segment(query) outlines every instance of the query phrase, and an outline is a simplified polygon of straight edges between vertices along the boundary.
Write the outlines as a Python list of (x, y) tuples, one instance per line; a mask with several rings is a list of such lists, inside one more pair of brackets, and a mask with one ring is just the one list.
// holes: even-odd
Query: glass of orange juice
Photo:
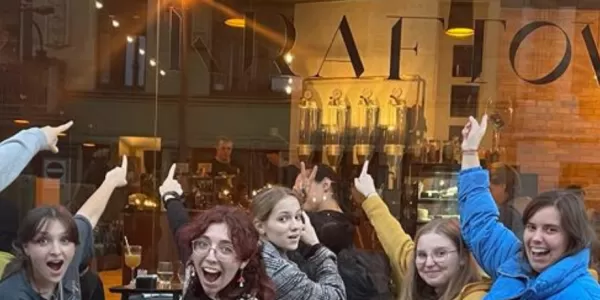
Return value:
[(125, 265), (131, 269), (132, 276), (131, 277), (131, 283), (135, 283), (135, 276), (134, 272), (135, 268), (139, 267), (141, 263), (142, 247), (138, 245), (128, 245), (130, 246), (125, 246), (124, 251), (124, 253)]

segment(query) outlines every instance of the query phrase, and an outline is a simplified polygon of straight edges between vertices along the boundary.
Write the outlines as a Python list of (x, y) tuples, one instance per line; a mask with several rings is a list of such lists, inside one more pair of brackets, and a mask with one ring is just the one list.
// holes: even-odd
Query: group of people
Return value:
[[(358, 203), (373, 226), (390, 265), (395, 298), (404, 300), (431, 299), (600, 299), (600, 290), (597, 273), (591, 269), (591, 245), (597, 241), (579, 195), (569, 190), (545, 192), (529, 200), (521, 212), (522, 237), (514, 233), (502, 221), (490, 185), (498, 182), (479, 164), (478, 149), (487, 127), (487, 115), (480, 122), (472, 117), (463, 130), (462, 167), (459, 177), (459, 219), (436, 219), (423, 226), (412, 239), (393, 216), (377, 191), (366, 161), (359, 176), (354, 179), (353, 200)], [(250, 212), (231, 206), (218, 206), (190, 219), (182, 201), (183, 190), (176, 178), (174, 164), (158, 191), (166, 209), (170, 228), (177, 242), (180, 260), (186, 265), (183, 299), (239, 300), (312, 299), (376, 299), (358, 297), (351, 276), (363, 276), (370, 279), (369, 274), (346, 272), (348, 261), (341, 259), (353, 246), (354, 223), (340, 199), (339, 179), (329, 167), (319, 165), (307, 170), (304, 165), (292, 189), (275, 185), (260, 191), (252, 199)], [(14, 245), (14, 255), (4, 270), (0, 284), (0, 299), (81, 299), (78, 265), (92, 255), (92, 230), (103, 211), (113, 190), (127, 184), (125, 174), (127, 161), (124, 157), (122, 165), (107, 173), (105, 181), (74, 216), (60, 206), (39, 207), (30, 211), (21, 224)], [(38, 150), (56, 149), (56, 136), (71, 125), (26, 130), (0, 144), (0, 190), (9, 184)]]

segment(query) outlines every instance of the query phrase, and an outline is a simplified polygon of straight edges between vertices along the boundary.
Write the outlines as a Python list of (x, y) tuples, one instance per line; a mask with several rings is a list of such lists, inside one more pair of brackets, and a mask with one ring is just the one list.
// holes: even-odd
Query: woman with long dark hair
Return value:
[(126, 185), (127, 160), (124, 156), (122, 165), (108, 172), (103, 183), (77, 212), (74, 218), (64, 206), (46, 206), (38, 207), (28, 212), (20, 226), (15, 243), (15, 256), (5, 268), (0, 286), (0, 299), (39, 300), (37, 299), (81, 300), (81, 289), (79, 269), (81, 264), (93, 255), (93, 230), (105, 209), (111, 194), (115, 189)]
[(200, 299), (239, 300), (246, 299), (271, 300), (275, 299), (275, 293), (270, 280), (265, 271), (265, 267), (260, 254), (259, 241), (259, 236), (248, 213), (238, 207), (218, 206), (204, 212), (190, 222), (188, 214), (181, 200), (183, 192), (181, 186), (174, 178), (175, 164), (173, 164), (167, 177), (160, 188), (161, 197), (165, 203), (169, 224), (178, 244), (181, 261), (186, 264), (186, 273), (184, 285), (184, 299)]

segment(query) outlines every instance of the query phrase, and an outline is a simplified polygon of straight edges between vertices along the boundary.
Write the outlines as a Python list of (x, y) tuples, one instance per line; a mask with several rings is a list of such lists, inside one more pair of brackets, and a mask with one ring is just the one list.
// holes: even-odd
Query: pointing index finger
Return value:
[(365, 161), (362, 168), (361, 173), (360, 175), (362, 176), (363, 175), (367, 175), (369, 165), (369, 161), (367, 160), (365, 160)]
[(70, 121), (66, 123), (58, 126), (56, 127), (55, 128), (58, 133), (61, 133), (66, 131), (74, 124), (73, 121)]
[(123, 155), (121, 168), (124, 168), (122, 169), (127, 170), (128, 164), (128, 160), (126, 155)]
[(172, 166), (171, 166), (167, 176), (167, 179), (174, 179), (174, 177), (176, 169), (176, 164), (174, 163), (173, 162)]

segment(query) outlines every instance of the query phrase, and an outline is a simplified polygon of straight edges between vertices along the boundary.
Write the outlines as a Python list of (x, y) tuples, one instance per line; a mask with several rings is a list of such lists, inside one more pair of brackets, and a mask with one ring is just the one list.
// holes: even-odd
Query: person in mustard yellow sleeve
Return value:
[(389, 258), (393, 271), (393, 278), (397, 288), (398, 299), (405, 300), (431, 299), (450, 300), (479, 300), (485, 296), (490, 286), (489, 281), (481, 278), (479, 269), (461, 237), (458, 219), (435, 219), (420, 229), (415, 236), (416, 244), (403, 229), (399, 222), (393, 217), (387, 206), (377, 193), (372, 177), (367, 173), (368, 161), (364, 164), (361, 174), (355, 180), (355, 189), (360, 194), (357, 200), (362, 207), (374, 228), (386, 254)]

